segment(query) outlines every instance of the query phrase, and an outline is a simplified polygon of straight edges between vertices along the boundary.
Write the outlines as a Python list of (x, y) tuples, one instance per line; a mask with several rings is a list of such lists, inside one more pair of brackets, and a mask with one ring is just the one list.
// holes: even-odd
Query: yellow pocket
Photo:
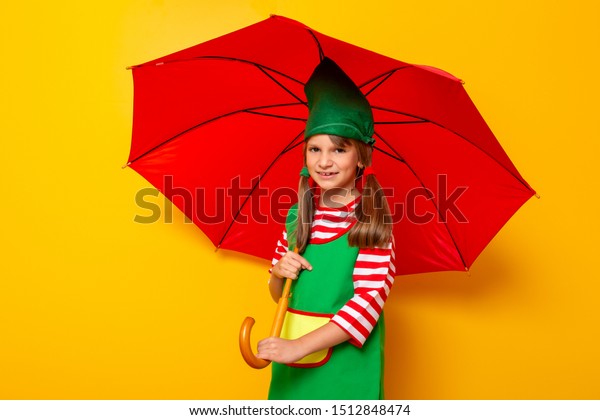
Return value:
[[(288, 308), (285, 317), (281, 334), (281, 338), (288, 339), (295, 339), (304, 335), (328, 323), (331, 319), (331, 315), (327, 314), (311, 313)], [(302, 359), (294, 363), (288, 364), (289, 366), (300, 367), (316, 367), (321, 366), (329, 360), (333, 349), (329, 348), (308, 355)]]

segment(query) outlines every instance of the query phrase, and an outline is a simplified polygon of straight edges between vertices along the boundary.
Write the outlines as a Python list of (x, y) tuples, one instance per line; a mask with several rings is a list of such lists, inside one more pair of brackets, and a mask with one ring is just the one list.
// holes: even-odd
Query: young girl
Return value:
[(304, 161), (299, 188), (299, 202), (289, 210), (285, 229), (276, 249), (269, 284), (272, 297), (277, 301), (281, 295), (283, 278), (294, 279), (281, 338), (271, 337), (259, 341), (257, 357), (274, 361), (269, 399), (383, 399), (383, 322), (382, 309), (394, 280), (394, 256), (391, 219), (386, 199), (371, 167), (373, 124), (372, 112), (365, 97), (347, 75), (330, 59), (325, 58), (317, 67), (305, 87), (308, 100), (309, 116), (305, 132)]

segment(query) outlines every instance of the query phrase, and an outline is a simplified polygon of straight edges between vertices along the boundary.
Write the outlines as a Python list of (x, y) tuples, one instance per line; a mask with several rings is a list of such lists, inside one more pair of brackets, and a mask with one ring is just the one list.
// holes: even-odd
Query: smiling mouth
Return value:
[(317, 172), (319, 175), (324, 176), (330, 176), (335, 175), (339, 172)]

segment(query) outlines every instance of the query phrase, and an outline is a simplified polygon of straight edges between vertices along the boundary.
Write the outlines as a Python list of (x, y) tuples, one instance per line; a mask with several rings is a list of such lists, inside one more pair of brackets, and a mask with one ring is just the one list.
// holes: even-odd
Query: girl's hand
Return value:
[(312, 267), (308, 261), (297, 253), (291, 251), (287, 251), (281, 258), (275, 266), (274, 265), (271, 272), (277, 277), (282, 278), (286, 278), (297, 279), (299, 273), (301, 269), (305, 269), (312, 270)]
[(293, 363), (301, 359), (305, 356), (302, 346), (297, 340), (290, 340), (274, 337), (270, 337), (259, 341), (257, 357), (265, 360), (269, 360), (281, 363)]

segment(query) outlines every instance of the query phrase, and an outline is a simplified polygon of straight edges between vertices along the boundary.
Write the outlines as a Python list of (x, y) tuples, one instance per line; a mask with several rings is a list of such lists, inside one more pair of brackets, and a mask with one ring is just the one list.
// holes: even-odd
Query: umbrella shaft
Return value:
[(270, 337), (278, 337), (280, 336), (288, 305), (288, 301), (290, 293), (291, 284), (292, 280), (288, 278), (286, 281), (282, 295), (279, 299), (275, 316), (271, 330)]

